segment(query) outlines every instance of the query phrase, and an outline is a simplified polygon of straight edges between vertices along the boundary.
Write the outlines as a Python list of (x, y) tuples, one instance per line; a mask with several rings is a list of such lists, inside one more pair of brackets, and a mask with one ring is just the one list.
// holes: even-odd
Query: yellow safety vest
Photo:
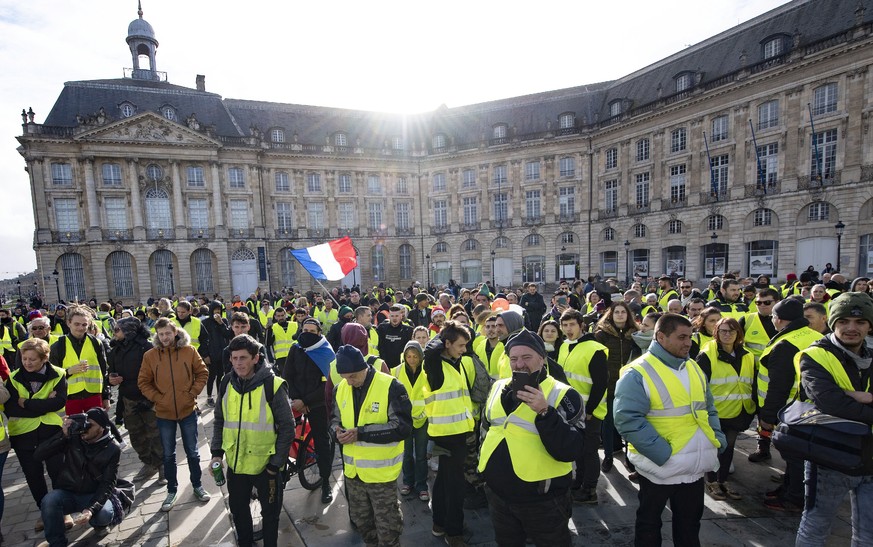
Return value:
[(61, 324), (59, 321), (55, 323), (54, 327), (51, 332), (51, 334), (57, 335), (59, 337), (64, 335), (63, 329)]
[[(813, 346), (805, 349), (798, 352), (798, 357), (795, 361), (796, 373), (797, 377), (800, 378), (800, 356), (805, 354), (823, 367), (833, 378), (838, 387), (844, 390), (855, 391), (854, 387), (840, 360), (832, 353), (826, 349), (819, 346)], [(867, 383), (863, 390), (870, 391), (870, 379)], [(807, 402), (813, 402), (808, 397)]]
[[(403, 458), (404, 442), (376, 443), (359, 441), (343, 445), (342, 455), (344, 466), (344, 475), (351, 478), (357, 477), (365, 483), (384, 483), (396, 481), (400, 474)], [(336, 402), (342, 428), (349, 429), (374, 424), (384, 424), (388, 423), (389, 389), (394, 379), (391, 375), (375, 371), (357, 418), (354, 413), (353, 389), (344, 378), (337, 387)]]
[[(590, 374), (589, 366), (592, 356), (598, 351), (603, 351), (608, 358), (608, 348), (602, 344), (593, 340), (588, 340), (574, 345), (572, 353), (567, 342), (562, 344), (559, 350), (558, 359), (558, 364), (562, 366), (569, 383), (582, 396), (583, 404), (587, 404), (593, 385), (593, 381)], [(607, 410), (606, 401), (606, 390), (593, 413), (594, 417), (602, 420), (605, 416)]]
[(472, 402), (469, 395), (468, 384), (461, 371), (457, 370), (444, 360), (442, 366), (444, 377), (443, 385), (435, 392), (427, 382), (422, 390), (425, 398), (425, 409), (428, 420), (428, 436), (433, 437), (445, 436), (471, 432), (474, 428), (474, 420), (472, 410)]
[[(808, 347), (814, 342), (822, 338), (821, 334), (806, 326), (781, 336), (777, 334), (770, 343), (764, 350), (759, 360), (759, 364), (757, 376), (757, 381), (758, 403), (759, 407), (764, 406), (769, 384), (768, 357), (773, 348), (780, 343), (787, 343), (795, 347), (795, 353), (794, 357), (796, 362), (798, 358), (797, 353), (800, 350)], [(780, 405), (784, 404), (793, 399), (797, 392), (797, 387), (799, 384), (799, 379), (796, 375), (795, 380), (795, 385), (790, 392), (788, 400), (784, 402), (780, 402)]]
[[(650, 353), (646, 353), (626, 367), (626, 370), (636, 370), (647, 384), (650, 398), (650, 410), (645, 418), (672, 447), (672, 456), (682, 450), (696, 433), (699, 428), (717, 449), (720, 445), (710, 424), (706, 400), (706, 377), (694, 360), (687, 360), (685, 364), (689, 381), (690, 391), (684, 387), (676, 372)], [(629, 447), (632, 452), (638, 452), (632, 444)]]
[(692, 333), (692, 340), (696, 342), (698, 346), (698, 351), (709, 342), (713, 340), (713, 337), (709, 336), (702, 332), (698, 331)]
[(78, 365), (81, 360), (85, 360), (88, 364), (88, 370), (83, 373), (79, 373), (68, 376), (67, 381), (67, 394), (72, 395), (84, 391), (93, 394), (101, 394), (103, 385), (103, 378), (94, 341), (87, 334), (80, 354), (76, 354), (69, 336), (64, 336), (65, 344), (65, 355), (63, 361), (63, 367), (65, 371), (71, 367)]
[(379, 342), (379, 338), (377, 330), (372, 325), (366, 328), (368, 336), (369, 355), (379, 356), (378, 347)]
[[(275, 454), (277, 434), (271, 407), (268, 403), (263, 384), (251, 391), (241, 394), (235, 388), (230, 380), (221, 403), (224, 420), (221, 446), (225, 453), (229, 466), (236, 474), (257, 475), (264, 471), (271, 456)], [(274, 394), (278, 393), (284, 382), (282, 378), (273, 376)]]
[(112, 324), (112, 316), (107, 312), (97, 312), (97, 320), (101, 327), (102, 333), (108, 337), (112, 337), (113, 333)]
[(0, 355), (11, 354), (13, 351), (13, 345), (9, 327), (3, 326), (3, 335), (0, 339)]
[[(490, 424), (480, 452), (478, 471), (483, 473), (492, 454), (502, 441), (506, 441), (514, 473), (522, 480), (528, 482), (537, 482), (564, 476), (571, 472), (573, 463), (558, 461), (549, 454), (542, 443), (535, 423), (536, 413), (526, 404), (522, 403), (511, 413), (507, 416), (501, 401), (501, 393), (511, 379), (500, 379), (492, 388), (486, 404), (485, 415)], [(549, 376), (540, 384), (548, 405), (553, 408), (558, 406), (570, 387)]]
[(744, 344), (749, 351), (754, 355), (756, 359), (759, 359), (770, 340), (770, 338), (762, 323), (761, 316), (756, 312), (745, 315)]
[(749, 414), (754, 414), (756, 407), (752, 397), (752, 389), (755, 376), (755, 356), (750, 352), (743, 354), (739, 375), (733, 366), (720, 360), (718, 356), (718, 343), (713, 340), (705, 345), (700, 352), (708, 356), (711, 368), (711, 374), (709, 384), (719, 418), (726, 419), (738, 417), (743, 409)]
[(661, 310), (667, 311), (667, 305), (673, 295), (679, 298), (679, 294), (672, 288), (665, 291), (659, 296), (658, 304)]
[(298, 329), (298, 324), (294, 321), (290, 321), (286, 323), (287, 327), (283, 329), (280, 323), (276, 322), (271, 327), (273, 335), (273, 350), (275, 358), (285, 358), (289, 353), (291, 348), (295, 342), (293, 338)]
[(314, 317), (319, 320), (322, 325), (322, 329), (326, 332), (330, 327), (338, 321), (338, 310), (334, 308), (327, 312), (323, 308), (316, 311)]
[[(424, 385), (428, 382), (423, 367), (413, 385), (407, 374), (405, 365), (402, 361), (401, 364), (392, 369), (391, 373), (406, 389), (412, 405), (412, 415), (414, 428), (421, 428), (427, 421), (425, 409)], [(422, 367), (423, 363), (418, 366)]]
[(190, 316), (188, 321), (183, 328), (180, 322), (176, 317), (172, 318), (173, 323), (178, 327), (184, 329), (189, 335), (191, 339), (191, 345), (195, 350), (199, 349), (200, 343), (200, 337), (202, 325), (200, 319), (192, 316)]
[[(504, 343), (499, 341), (491, 353), (490, 359), (487, 352), (487, 338), (482, 337), (474, 340), (474, 351), (485, 366), (488, 373), (492, 380), (496, 380), (500, 378), (500, 362), (505, 353)], [(481, 339), (482, 343), (476, 344)]]
[(262, 308), (258, 308), (258, 316), (261, 323), (264, 328), (266, 328), (269, 320), (273, 318), (275, 312), (275, 308), (271, 308), (270, 313), (264, 313)]
[[(59, 412), (49, 412), (39, 417), (10, 417), (8, 421), (8, 430), (10, 436), (16, 436), (36, 430), (42, 424), (53, 425), (60, 427), (64, 424)], [(39, 391), (32, 395), (27, 388), (15, 378), (21, 369), (17, 369), (10, 374), (10, 378), (11, 385), (18, 391), (19, 398), (30, 399), (38, 399), (45, 400), (60, 382), (65, 374), (64, 370), (49, 364), (46, 365), (54, 370), (57, 376), (51, 379), (42, 385)]]

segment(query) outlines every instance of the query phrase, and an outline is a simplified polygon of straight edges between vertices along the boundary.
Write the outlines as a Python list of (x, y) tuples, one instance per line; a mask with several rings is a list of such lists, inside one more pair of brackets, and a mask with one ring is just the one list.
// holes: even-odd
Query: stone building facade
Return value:
[(361, 264), (343, 283), (406, 285), (415, 280), (470, 285), (493, 277), (499, 285), (601, 274), (618, 277), (672, 273), (699, 280), (729, 270), (778, 276), (831, 262), (852, 276), (873, 274), (873, 141), (868, 131), (873, 102), (873, 0), (797, 0), (615, 81), (406, 116), (301, 105), (225, 99), (206, 91), (203, 76), (190, 88), (170, 84), (157, 68), (155, 31), (141, 16), (130, 24), (128, 40), (135, 66), (124, 79), (68, 82), (43, 124), (23, 110), (23, 133), (18, 138), (32, 186), (35, 223), (34, 246), (42, 273), (57, 272), (62, 299), (114, 297), (128, 302), (172, 293), (247, 294), (256, 288), (309, 287), (314, 284), (287, 251), (350, 235)]

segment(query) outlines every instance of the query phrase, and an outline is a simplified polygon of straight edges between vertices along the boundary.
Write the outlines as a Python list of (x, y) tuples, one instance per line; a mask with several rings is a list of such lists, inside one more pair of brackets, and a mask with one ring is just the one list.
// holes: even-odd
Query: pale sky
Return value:
[[(405, 0), (312, 2), (213, 0), (209, 1), (143, 0), (144, 19), (153, 25), (158, 40), (157, 69), (168, 73), (170, 83), (194, 88), (196, 74), (205, 74), (207, 90), (231, 98), (329, 106), (390, 112), (423, 112), (444, 104), (451, 107), (620, 78), (782, 4), (787, 0), (627, 0), (620, 2), (541, 0), (537, 2), (448, 0), (438, 4)], [(41, 124), (67, 81), (122, 77), (123, 68), (133, 66), (126, 39), (128, 23), (136, 17), (136, 0), (0, 0), (0, 217), (3, 227), (0, 248), (0, 280), (36, 269), (32, 247), (34, 227), (30, 187), (15, 137), (21, 134), (20, 109), (32, 107)]]

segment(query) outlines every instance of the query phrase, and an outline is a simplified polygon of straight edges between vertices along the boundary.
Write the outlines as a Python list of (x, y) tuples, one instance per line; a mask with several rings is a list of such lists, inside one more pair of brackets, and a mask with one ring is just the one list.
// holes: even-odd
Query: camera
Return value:
[(91, 424), (86, 413), (80, 413), (67, 416), (70, 421), (68, 429), (69, 435), (81, 435), (87, 431)]

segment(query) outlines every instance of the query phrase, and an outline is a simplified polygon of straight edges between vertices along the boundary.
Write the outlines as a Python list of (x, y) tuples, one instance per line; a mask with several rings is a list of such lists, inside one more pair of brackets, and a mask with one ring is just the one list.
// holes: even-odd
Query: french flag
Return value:
[(342, 279), (357, 266), (356, 253), (349, 236), (341, 238), (311, 247), (290, 251), (313, 278), (320, 280), (337, 281)]

